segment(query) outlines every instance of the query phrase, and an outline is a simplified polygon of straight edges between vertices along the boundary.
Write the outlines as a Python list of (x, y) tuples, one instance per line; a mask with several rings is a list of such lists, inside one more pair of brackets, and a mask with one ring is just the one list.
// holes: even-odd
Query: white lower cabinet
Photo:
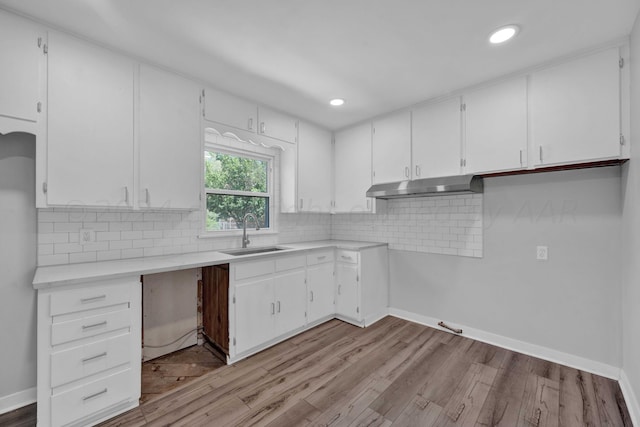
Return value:
[(93, 425), (137, 406), (140, 394), (141, 320), (141, 289), (139, 276), (114, 280), (89, 282), (78, 285), (38, 290), (38, 339), (37, 374), (38, 426)]
[(357, 251), (338, 249), (336, 255), (336, 317), (360, 326), (368, 326), (388, 314), (389, 298), (389, 273), (388, 254), (386, 245), (361, 249)]
[(228, 362), (232, 363), (264, 349), (308, 328), (335, 317), (358, 326), (368, 326), (388, 314), (388, 258), (386, 245), (355, 250), (329, 249), (310, 250), (306, 255), (282, 255), (254, 261), (242, 261), (230, 264), (229, 318), (231, 343)]
[(335, 311), (335, 276), (334, 249), (316, 252), (307, 255), (307, 321), (309, 324), (334, 315)]
[(230, 312), (234, 312), (235, 328), (232, 334), (230, 353), (232, 358), (253, 349), (259, 348), (278, 337), (305, 326), (306, 320), (306, 294), (305, 273), (306, 259), (304, 255), (272, 258), (268, 260), (240, 262), (230, 264), (230, 290), (231, 305)]
[(232, 340), (232, 346), (236, 353), (241, 353), (273, 338), (274, 334), (274, 326), (275, 304), (273, 297), (274, 281), (272, 277), (234, 284), (235, 302), (235, 334)]
[(360, 289), (359, 284), (359, 271), (358, 252), (352, 251), (339, 251), (338, 258), (336, 265), (336, 315), (346, 317), (357, 322), (361, 321), (359, 302), (359, 293)]

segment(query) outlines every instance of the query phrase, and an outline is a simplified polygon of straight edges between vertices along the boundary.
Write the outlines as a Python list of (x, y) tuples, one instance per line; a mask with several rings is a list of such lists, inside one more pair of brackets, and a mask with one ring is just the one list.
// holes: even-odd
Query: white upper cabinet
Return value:
[(139, 105), (139, 188), (138, 199), (140, 208), (198, 209), (200, 205), (201, 167), (200, 104), (200, 88), (190, 81), (177, 76), (142, 64), (140, 68)]
[(298, 212), (330, 212), (332, 196), (332, 136), (331, 132), (306, 122), (300, 121), (299, 126), (298, 159)]
[(372, 155), (373, 157), (373, 183), (379, 183), (392, 182), (411, 179), (411, 118), (409, 110), (376, 119), (373, 123)]
[(366, 197), (366, 192), (371, 185), (371, 123), (366, 123), (340, 131), (335, 134), (334, 154), (335, 176), (335, 199), (334, 212), (353, 213), (374, 211), (374, 200)]
[(257, 105), (249, 101), (218, 90), (210, 89), (205, 89), (205, 109), (204, 116), (206, 120), (226, 125), (238, 129), (255, 133), (257, 128)]
[(280, 177), (280, 211), (286, 213), (293, 213), (297, 212), (297, 179), (298, 163), (297, 144), (287, 143), (279, 143), (275, 145), (281, 146), (279, 167)]
[(134, 91), (134, 65), (132, 61), (111, 52), (66, 35), (53, 32), (49, 34), (48, 75), (48, 105), (47, 199), (48, 205), (102, 206), (107, 207), (133, 207)]
[(456, 175), (460, 174), (460, 165), (462, 141), (461, 128), (461, 98), (458, 97), (417, 108), (412, 111), (412, 152), (413, 166), (412, 171), (414, 179)]
[(464, 173), (478, 173), (520, 169), (526, 166), (527, 136), (527, 90), (526, 77), (520, 77), (467, 93), (463, 96), (465, 115), (465, 150), (463, 169)]
[(531, 75), (531, 118), (533, 159), (536, 166), (618, 158), (621, 154), (620, 139), (620, 85), (619, 48), (614, 48), (599, 53), (581, 58), (547, 69), (535, 72)]
[[(46, 42), (46, 33), (29, 22), (0, 11), (0, 56), (3, 60), (0, 70), (0, 116), (34, 122), (39, 119), (38, 104), (43, 102), (40, 92), (41, 83), (41, 76), (44, 72), (44, 65), (45, 59), (43, 49)], [(0, 133), (7, 133), (14, 130), (23, 130), (19, 123), (14, 123), (10, 126), (4, 123), (0, 123)]]
[(266, 107), (260, 106), (258, 109), (258, 116), (259, 122), (258, 129), (258, 133), (269, 137), (292, 143), (297, 142), (298, 130), (298, 124), (297, 119)]

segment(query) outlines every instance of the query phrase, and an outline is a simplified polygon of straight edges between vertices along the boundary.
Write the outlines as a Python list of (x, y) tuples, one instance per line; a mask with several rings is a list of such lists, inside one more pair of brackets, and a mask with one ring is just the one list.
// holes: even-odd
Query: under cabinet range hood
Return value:
[(461, 175), (454, 176), (431, 178), (427, 178), (388, 183), (376, 184), (370, 187), (366, 194), (367, 197), (382, 199), (388, 199), (435, 196), (458, 194), (483, 193), (483, 180), (481, 176), (473, 175)]

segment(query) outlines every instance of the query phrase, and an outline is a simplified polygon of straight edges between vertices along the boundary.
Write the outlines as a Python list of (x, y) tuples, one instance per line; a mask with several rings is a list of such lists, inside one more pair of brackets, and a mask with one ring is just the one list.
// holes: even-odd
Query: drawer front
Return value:
[(337, 250), (337, 261), (345, 263), (357, 264), (358, 262), (358, 256), (360, 254), (356, 251), (344, 250), (341, 249)]
[(131, 299), (131, 290), (134, 282), (106, 285), (93, 285), (82, 288), (59, 291), (53, 292), (50, 297), (50, 315), (53, 316), (114, 305), (124, 303), (128, 303)]
[(81, 318), (52, 324), (51, 329), (51, 344), (55, 346), (59, 344), (97, 335), (130, 327), (131, 323), (131, 315), (129, 309), (125, 309), (91, 316), (88, 315)]
[(306, 264), (306, 255), (299, 255), (297, 256), (292, 256), (277, 258), (275, 262), (276, 266), (275, 268), (277, 272), (291, 270), (300, 268), (304, 268)]
[(315, 265), (325, 263), (334, 262), (334, 249), (327, 250), (317, 251), (307, 255), (306, 259), (307, 265)]
[(53, 396), (51, 399), (51, 420), (53, 426), (59, 426), (64, 425), (88, 416), (116, 404), (129, 400), (132, 396), (132, 369), (127, 369), (122, 371), (91, 382), (78, 387)]
[(242, 280), (248, 278), (265, 275), (272, 274), (275, 269), (275, 264), (272, 258), (271, 260), (260, 261), (243, 263), (236, 264), (232, 264), (232, 268), (234, 269), (234, 280)]
[(131, 357), (131, 333), (126, 333), (121, 335), (97, 342), (76, 347), (67, 350), (56, 352), (51, 354), (51, 387), (57, 387), (64, 384), (128, 363)]

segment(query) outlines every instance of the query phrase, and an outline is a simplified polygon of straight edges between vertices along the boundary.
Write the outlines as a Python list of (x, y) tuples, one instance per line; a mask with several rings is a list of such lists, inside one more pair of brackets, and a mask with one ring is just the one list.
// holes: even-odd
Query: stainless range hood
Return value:
[(455, 176), (432, 178), (427, 178), (390, 183), (376, 184), (370, 187), (366, 194), (367, 197), (382, 199), (387, 199), (434, 196), (457, 194), (483, 193), (483, 180), (481, 176), (473, 175), (462, 175), (460, 176)]

